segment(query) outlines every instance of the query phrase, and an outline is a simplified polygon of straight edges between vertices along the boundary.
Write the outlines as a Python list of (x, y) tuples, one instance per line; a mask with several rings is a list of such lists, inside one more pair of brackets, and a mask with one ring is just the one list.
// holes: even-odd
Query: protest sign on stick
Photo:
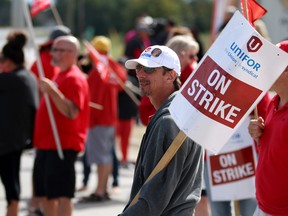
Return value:
[(248, 22), (238, 10), (234, 15), (211, 47), (204, 56), (193, 74), (188, 78), (171, 104), (169, 109), (173, 118), (180, 129), (189, 137), (207, 149), (215, 153), (219, 151), (232, 135), (239, 125), (252, 111), (287, 66), (288, 56), (285, 52), (262, 37)]
[(211, 152), (207, 151), (207, 162), (208, 168), (207, 172), (209, 177), (209, 185), (213, 201), (221, 201), (240, 200), (244, 199), (255, 198), (255, 174), (257, 157), (253, 139), (248, 132), (248, 127), (250, 120), (249, 116), (238, 128), (221, 150), (216, 155)]
[[(204, 56), (196, 69), (185, 82), (171, 104), (169, 110), (180, 131), (173, 141), (173, 145), (177, 146), (176, 151), (180, 148), (183, 141), (186, 135), (196, 142), (214, 153), (220, 152), (220, 150), (233, 134), (239, 126), (247, 117), (287, 66), (288, 56), (285, 52), (262, 37), (248, 22), (238, 10), (234, 15), (211, 47)], [(154, 176), (168, 165), (175, 153), (166, 156), (165, 152), (165, 165), (158, 169), (153, 170), (151, 175)], [(131, 202), (130, 206), (137, 202), (140, 190)], [(181, 136), (181, 140), (177, 137)]]

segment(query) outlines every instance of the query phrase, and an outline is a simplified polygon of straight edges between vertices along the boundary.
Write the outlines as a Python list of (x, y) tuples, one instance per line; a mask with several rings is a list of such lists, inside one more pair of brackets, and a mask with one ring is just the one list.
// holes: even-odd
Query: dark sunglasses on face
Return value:
[(158, 68), (154, 68), (146, 67), (142, 65), (138, 64), (136, 67), (136, 73), (139, 73), (141, 69), (143, 69), (145, 73), (150, 74), (151, 74)]
[[(152, 68), (146, 67), (142, 65), (137, 65), (136, 68), (136, 73), (139, 73), (142, 68), (143, 68), (144, 72), (148, 74), (151, 74), (158, 68), (160, 67)], [(169, 71), (174, 70), (163, 66), (161, 67), (164, 68), (165, 71)]]
[(189, 59), (194, 59), (198, 56), (194, 54), (190, 54), (189, 57)]
[(61, 52), (61, 53), (65, 52), (69, 52), (73, 51), (69, 49), (57, 48), (52, 47), (51, 50), (51, 52)]

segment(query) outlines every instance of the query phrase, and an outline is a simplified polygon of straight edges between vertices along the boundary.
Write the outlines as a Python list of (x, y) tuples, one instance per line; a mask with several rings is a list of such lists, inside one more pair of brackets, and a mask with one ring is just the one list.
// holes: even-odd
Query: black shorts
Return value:
[(20, 192), (20, 182), (19, 178), (20, 166), (20, 160), (22, 152), (22, 149), (21, 151), (17, 151), (3, 155), (0, 155), (0, 177), (5, 189), (5, 190), (6, 199), (9, 205), (12, 200), (19, 200)]
[(70, 198), (74, 197), (75, 187), (75, 169), (74, 165), (77, 157), (77, 152), (73, 150), (63, 150), (64, 159), (62, 160), (60, 159), (56, 150), (37, 150), (33, 171), (33, 175), (34, 191), (36, 197), (45, 197), (48, 199), (53, 199), (61, 197), (66, 197)]

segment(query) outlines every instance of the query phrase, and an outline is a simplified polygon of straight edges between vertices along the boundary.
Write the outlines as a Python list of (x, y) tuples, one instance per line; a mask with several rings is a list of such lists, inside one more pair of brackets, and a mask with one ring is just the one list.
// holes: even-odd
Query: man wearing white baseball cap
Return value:
[(154, 45), (156, 46), (151, 46), (145, 49), (142, 53), (138, 59), (134, 59), (128, 60), (125, 64), (125, 66), (129, 69), (135, 69), (138, 64), (144, 65), (142, 66), (154, 68), (164, 66), (170, 69), (174, 69), (178, 76), (180, 76), (181, 72), (180, 63), (179, 59), (177, 55), (173, 50), (166, 46), (160, 46)]
[[(124, 216), (136, 215), (139, 216), (166, 215), (191, 216), (194, 212), (195, 207), (200, 198), (202, 178), (203, 162), (203, 148), (187, 137), (182, 145), (168, 165), (150, 180), (144, 184), (144, 183), (154, 168), (179, 132), (179, 129), (173, 120), (169, 112), (168, 108), (180, 87), (180, 82), (179, 78), (181, 71), (179, 59), (176, 53), (171, 49), (165, 46), (156, 46), (147, 47), (142, 53), (138, 59), (133, 59), (126, 61), (125, 66), (129, 69), (136, 69), (136, 73), (142, 95), (148, 96), (156, 110), (156, 112), (149, 122), (144, 136), (142, 140), (141, 145), (136, 164), (134, 178), (129, 201), (123, 212), (119, 215)], [(136, 203), (130, 204), (133, 199), (140, 190), (139, 198)]]

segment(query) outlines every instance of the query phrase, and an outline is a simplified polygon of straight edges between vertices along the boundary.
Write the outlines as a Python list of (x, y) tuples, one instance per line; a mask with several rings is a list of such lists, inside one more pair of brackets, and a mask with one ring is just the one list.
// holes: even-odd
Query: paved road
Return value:
[[(90, 216), (94, 215), (101, 216), (114, 216), (121, 212), (126, 204), (128, 199), (131, 187), (133, 175), (133, 167), (128, 168), (120, 168), (119, 180), (120, 186), (117, 190), (113, 191), (111, 187), (110, 190), (111, 200), (99, 203), (84, 204), (80, 204), (76, 201), (82, 196), (89, 195), (95, 189), (96, 185), (96, 167), (92, 167), (92, 171), (88, 185), (87, 191), (83, 192), (77, 192), (76, 196), (73, 200), (74, 204), (74, 209), (73, 216)], [(33, 151), (28, 151), (23, 154), (21, 166), (21, 186), (22, 188), (20, 205), (19, 216), (28, 216), (28, 203), (31, 196), (31, 174), (33, 162)], [(129, 160), (135, 161), (139, 147), (140, 142), (145, 129), (144, 127), (135, 126), (131, 139), (131, 145), (129, 151)], [(0, 187), (0, 216), (4, 216), (5, 214), (6, 204), (3, 186), (1, 182)], [(76, 180), (76, 188), (79, 188), (81, 186), (82, 174), (82, 166), (81, 162), (76, 162), (77, 179)], [(111, 181), (109, 185), (111, 185)]]

